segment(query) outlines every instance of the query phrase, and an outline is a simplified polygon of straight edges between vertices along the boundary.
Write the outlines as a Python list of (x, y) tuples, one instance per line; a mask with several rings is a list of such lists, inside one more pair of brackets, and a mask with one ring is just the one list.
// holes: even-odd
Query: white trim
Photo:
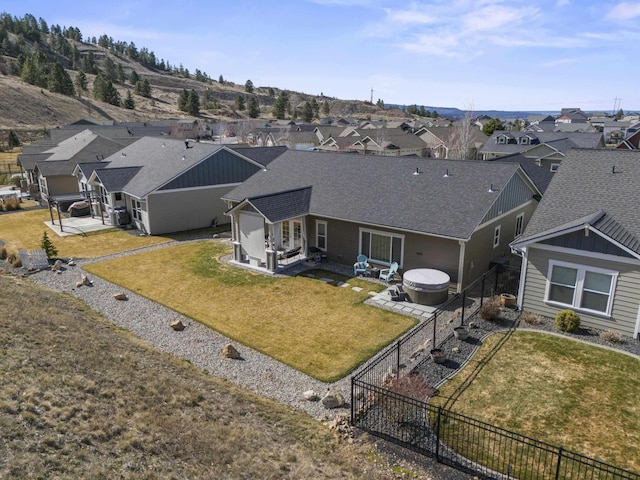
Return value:
[(521, 269), (519, 281), (519, 294), (517, 299), (517, 303), (519, 311), (522, 311), (524, 300), (524, 296), (526, 281), (527, 270), (528, 264), (528, 251), (525, 249), (523, 252), (521, 263)]
[(623, 257), (610, 254), (605, 254), (597, 252), (593, 252), (565, 247), (561, 247), (549, 245), (533, 243), (523, 248), (535, 248), (540, 250), (549, 251), (577, 256), (592, 259), (603, 260), (611, 262), (615, 262), (634, 265), (640, 265), (640, 259), (635, 258)]
[(207, 186), (190, 187), (175, 189), (159, 190), (155, 190), (151, 191), (148, 195), (154, 194), (159, 194), (179, 192), (185, 192), (197, 190), (211, 189), (224, 188), (229, 188), (237, 186), (243, 182), (238, 182), (236, 183), (227, 184), (205, 185)]
[[(613, 301), (619, 272), (611, 270), (585, 265), (551, 259), (548, 264), (544, 300), (545, 304), (561, 308), (569, 308), (578, 312), (583, 312), (591, 315), (600, 316), (611, 317)], [(580, 307), (581, 302), (584, 289), (584, 279), (586, 272), (592, 272), (607, 275), (611, 277), (611, 282), (607, 304), (606, 311), (593, 310)], [(556, 266), (568, 268), (577, 270), (574, 294), (571, 305), (551, 300), (549, 300), (549, 294), (551, 283), (552, 269)]]
[(458, 241), (460, 247), (459, 252), (458, 280), (456, 289), (457, 293), (462, 291), (462, 285), (464, 273), (464, 262), (466, 242), (462, 241)]
[(499, 247), (500, 246), (501, 228), (501, 224), (495, 226), (494, 230), (493, 239), (493, 247), (494, 249)]
[[(592, 232), (598, 235), (604, 239), (620, 248), (636, 258), (640, 259), (640, 255), (608, 236), (599, 231), (588, 224), (582, 224), (577, 226), (563, 230), (561, 230), (538, 237), (532, 239), (524, 242), (514, 242), (514, 248), (520, 248), (530, 244), (543, 245), (538, 243), (548, 239), (570, 234), (580, 230), (588, 229), (589, 232)], [(546, 246), (559, 250), (567, 247), (562, 247)], [(577, 250), (586, 252), (586, 250)], [(587, 252), (590, 253), (597, 253), (595, 252)], [(617, 256), (611, 256), (617, 258)]]
[(633, 338), (636, 339), (638, 338), (638, 335), (640, 331), (640, 306), (639, 304), (638, 310), (636, 324), (634, 331)]
[(557, 172), (558, 168), (560, 165), (560, 163), (551, 163), (550, 166), (550, 172), (554, 173)]
[(524, 230), (524, 212), (520, 212), (516, 217), (514, 232), (514, 238), (516, 238), (520, 235), (521, 235)]
[[(359, 232), (358, 237), (358, 252), (363, 254), (362, 249), (362, 234), (365, 233), (376, 234), (376, 235), (389, 237), (391, 238), (390, 249), (390, 254), (393, 253), (391, 249), (393, 245), (393, 238), (399, 238), (401, 242), (400, 260), (398, 263), (400, 268), (402, 268), (404, 256), (405, 240), (405, 236), (401, 234), (396, 234), (389, 232), (378, 230), (374, 230), (360, 227), (358, 231)], [(391, 265), (394, 261), (391, 256), (390, 262), (384, 262), (377, 259), (370, 259), (372, 262), (385, 265)], [(369, 254), (366, 256), (369, 257)]]
[(321, 248), (318, 246), (318, 237), (319, 239), (318, 230), (319, 232), (318, 225), (320, 224), (324, 225), (324, 248), (320, 249), (326, 252), (328, 249), (328, 222), (325, 220), (316, 219), (315, 222), (315, 245), (317, 248)]
[(516, 211), (522, 210), (535, 201), (531, 199), (527, 201), (527, 202), (517, 206), (504, 213), (492, 218), (489, 220), (479, 225), (474, 229), (474, 233), (485, 227), (503, 219), (503, 218), (508, 217)]

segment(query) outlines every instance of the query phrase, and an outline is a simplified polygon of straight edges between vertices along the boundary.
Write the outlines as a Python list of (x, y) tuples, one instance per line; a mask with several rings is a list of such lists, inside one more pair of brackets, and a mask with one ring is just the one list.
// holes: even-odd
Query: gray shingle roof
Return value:
[[(587, 223), (635, 252), (640, 254), (640, 210), (637, 205), (640, 192), (640, 152), (608, 149), (572, 149), (567, 154), (523, 234), (517, 241), (518, 244), (530, 242), (540, 237), (570, 228), (577, 222)], [(598, 217), (600, 211), (605, 212)]]
[[(265, 172), (261, 170), (226, 195), (225, 199), (238, 202), (251, 198), (310, 187), (312, 192), (309, 204), (309, 214), (454, 238), (468, 239), (497, 197), (497, 193), (487, 193), (490, 186), (501, 190), (521, 169), (519, 165), (496, 162), (475, 162), (407, 157), (387, 157), (315, 152), (288, 151), (273, 161)], [(442, 177), (448, 169), (449, 178)], [(414, 175), (417, 167), (420, 175)]]
[(488, 160), (493, 161), (509, 163), (516, 163), (520, 165), (543, 195), (544, 194), (555, 174), (551, 172), (549, 168), (545, 166), (538, 165), (535, 160), (526, 157), (520, 154), (515, 154)]
[(124, 190), (127, 184), (132, 181), (132, 180), (141, 169), (141, 167), (122, 167), (118, 168), (107, 168), (95, 170), (95, 174), (100, 182), (108, 192), (118, 192)]
[(274, 223), (300, 216), (308, 213), (309, 209), (311, 194), (311, 188), (303, 188), (291, 191), (277, 193), (270, 195), (256, 197), (249, 199), (250, 203), (269, 221)]
[(267, 165), (276, 158), (287, 150), (287, 146), (261, 147), (235, 147), (230, 144), (229, 148), (263, 166)]

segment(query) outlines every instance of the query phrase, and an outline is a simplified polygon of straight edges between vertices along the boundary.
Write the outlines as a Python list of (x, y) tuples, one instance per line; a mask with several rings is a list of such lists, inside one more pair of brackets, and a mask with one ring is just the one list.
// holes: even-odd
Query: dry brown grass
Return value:
[(231, 266), (218, 259), (231, 250), (216, 241), (203, 241), (165, 248), (89, 265), (86, 269), (91, 273), (107, 279), (190, 317), (243, 344), (249, 346), (323, 381), (336, 381), (415, 324), (415, 319), (363, 304), (373, 284), (363, 280), (349, 279), (350, 284), (366, 287), (360, 292), (330, 285), (318, 279), (302, 277), (274, 278)]
[[(453, 407), (455, 411), (601, 460), (634, 471), (640, 471), (640, 405), (637, 400), (640, 393), (640, 359), (553, 335), (533, 332), (514, 332), (479, 371), (480, 364), (500, 342), (502, 334), (490, 336), (467, 367), (441, 388), (439, 396), (432, 399), (433, 403), (442, 404), (450, 397), (457, 398)], [(477, 376), (465, 390), (459, 390), (469, 376), (477, 372)]]
[[(152, 236), (142, 237), (131, 235), (116, 229), (99, 232), (85, 236), (77, 235), (62, 237), (55, 235), (49, 235), (52, 241), (58, 250), (59, 257), (91, 258), (168, 242), (170, 238)], [(30, 249), (40, 248), (43, 231), (52, 232), (43, 222), (50, 220), (48, 209), (12, 213), (0, 216), (0, 239), (5, 241), (8, 250), (16, 253), (19, 248)]]
[(365, 437), (359, 437), (351, 445), (306, 415), (250, 393), (200, 371), (188, 363), (154, 350), (128, 333), (115, 327), (75, 299), (35, 287), (24, 279), (0, 275), (0, 345), (0, 460), (0, 478), (82, 478), (105, 479), (208, 478), (406, 478), (376, 460), (380, 458)]

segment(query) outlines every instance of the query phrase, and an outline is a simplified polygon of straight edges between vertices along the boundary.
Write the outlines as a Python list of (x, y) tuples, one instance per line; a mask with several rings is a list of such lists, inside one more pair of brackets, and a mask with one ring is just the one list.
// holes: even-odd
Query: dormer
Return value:
[(514, 138), (512, 134), (508, 133), (501, 133), (496, 136), (496, 143), (501, 144), (505, 144), (514, 143)]

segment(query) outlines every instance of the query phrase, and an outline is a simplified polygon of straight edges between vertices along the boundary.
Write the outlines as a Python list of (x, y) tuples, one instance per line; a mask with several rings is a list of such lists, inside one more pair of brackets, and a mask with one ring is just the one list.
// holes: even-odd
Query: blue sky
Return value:
[(249, 78), (257, 86), (269, 86), (340, 98), (364, 100), (381, 98), (385, 103), (414, 104), (480, 110), (558, 110), (563, 107), (580, 107), (584, 110), (612, 111), (615, 104), (627, 111), (640, 111), (639, 69), (640, 1), (600, 0), (438, 0), (422, 1), (372, 0), (195, 0), (169, 1), (159, 0), (63, 1), (3, 0), (0, 10), (20, 17), (27, 13), (43, 18), (50, 24), (79, 27), (84, 38), (106, 34), (117, 40), (135, 43), (138, 48), (145, 47), (175, 66), (181, 63), (193, 73), (198, 68), (216, 80), (222, 73), (224, 78), (242, 84)]

